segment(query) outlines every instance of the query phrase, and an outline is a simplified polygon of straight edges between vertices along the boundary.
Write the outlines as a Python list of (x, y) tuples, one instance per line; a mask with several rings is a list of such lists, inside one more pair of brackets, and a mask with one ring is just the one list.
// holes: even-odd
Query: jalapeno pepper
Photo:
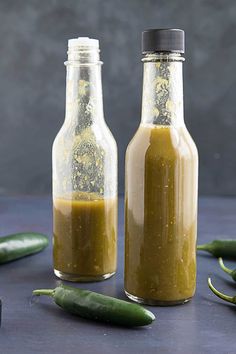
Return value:
[(210, 243), (203, 244), (197, 246), (197, 250), (200, 250), (205, 251), (210, 253), (214, 256), (218, 258), (221, 257), (228, 258), (232, 258), (236, 259), (236, 240), (229, 239), (227, 240), (215, 240)]
[(208, 285), (212, 292), (217, 296), (223, 300), (234, 304), (236, 305), (236, 296), (229, 296), (225, 294), (224, 294), (219, 291), (212, 285), (211, 278), (208, 278)]
[(117, 324), (125, 326), (143, 326), (151, 324), (155, 319), (154, 314), (141, 306), (100, 294), (86, 290), (62, 285), (53, 289), (42, 289), (33, 291), (33, 295), (46, 295), (52, 297), (56, 304), (65, 310), (73, 314), (89, 319)]
[(225, 266), (221, 257), (219, 259), (219, 263), (222, 270), (226, 273), (230, 275), (235, 282), (236, 280), (236, 269), (231, 269)]
[(47, 236), (37, 233), (29, 232), (31, 233), (20, 233), (8, 235), (9, 236), (0, 237), (0, 264), (15, 260), (16, 259), (29, 255), (42, 251), (49, 243)]

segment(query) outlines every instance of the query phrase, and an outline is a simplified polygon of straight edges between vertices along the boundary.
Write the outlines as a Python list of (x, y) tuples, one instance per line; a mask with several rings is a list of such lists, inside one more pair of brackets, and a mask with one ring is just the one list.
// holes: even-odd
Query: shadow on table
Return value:
[(117, 296), (115, 296), (121, 300), (128, 301), (132, 303), (132, 301), (128, 299), (128, 298), (125, 294), (125, 292), (123, 288), (120, 288), (116, 290), (117, 294)]
[[(217, 277), (221, 279), (222, 281), (235, 290), (235, 296), (236, 294), (236, 283), (231, 277), (231, 281), (229, 276), (228, 274), (228, 279), (226, 278), (222, 275), (217, 274)], [(227, 277), (227, 274), (224, 275)]]
[(201, 254), (199, 250), (197, 253), (197, 257), (201, 257), (209, 259), (211, 258), (212, 259), (217, 260), (217, 258), (216, 258), (212, 255), (211, 254), (206, 252), (201, 252)]
[(236, 305), (232, 304), (222, 300), (221, 299), (216, 297), (214, 298), (210, 298), (204, 295), (199, 295), (199, 299), (200, 298), (208, 302), (208, 303), (215, 304), (222, 307), (223, 308), (227, 307), (228, 308), (232, 311), (236, 312)]

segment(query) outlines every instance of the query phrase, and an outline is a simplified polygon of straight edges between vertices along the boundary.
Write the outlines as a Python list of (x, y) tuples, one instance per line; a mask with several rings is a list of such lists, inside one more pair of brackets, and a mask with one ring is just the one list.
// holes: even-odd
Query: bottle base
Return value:
[(170, 301), (162, 301), (151, 299), (147, 299), (135, 296), (131, 294), (125, 290), (125, 293), (128, 298), (133, 301), (138, 303), (153, 306), (170, 306), (181, 305), (186, 303), (190, 301), (192, 297), (185, 299)]
[(90, 275), (84, 276), (86, 275), (81, 275), (66, 273), (62, 272), (58, 270), (54, 269), (54, 274), (59, 278), (63, 280), (74, 282), (91, 282), (102, 281), (108, 279), (114, 275), (116, 273), (114, 272), (108, 273), (101, 275)]

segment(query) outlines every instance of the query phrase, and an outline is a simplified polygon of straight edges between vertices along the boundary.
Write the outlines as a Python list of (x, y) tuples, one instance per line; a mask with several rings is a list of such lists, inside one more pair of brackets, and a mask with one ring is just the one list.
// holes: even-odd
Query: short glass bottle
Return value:
[(108, 278), (116, 272), (117, 262), (117, 148), (116, 143), (104, 120), (101, 77), (101, 63), (99, 53), (99, 41), (82, 37), (68, 41), (68, 60), (65, 64), (67, 68), (66, 101), (66, 115), (64, 123), (55, 139), (53, 146), (53, 249), (54, 271), (59, 278), (71, 281), (96, 281)]
[[(196, 250), (197, 216), (198, 166), (198, 155), (196, 147), (185, 125), (183, 117), (183, 97), (182, 66), (184, 58), (181, 54), (184, 48), (172, 48), (175, 41), (176, 32), (162, 33), (157, 31), (177, 31), (175, 30), (150, 30), (150, 36), (146, 33), (146, 41), (143, 46), (149, 46), (143, 58), (144, 68), (142, 108), (142, 116), (141, 123), (134, 137), (127, 148), (126, 157), (125, 229), (125, 291), (128, 297), (135, 301), (152, 305), (172, 305), (184, 303), (194, 295), (196, 284)], [(183, 38), (183, 31), (179, 30), (179, 36)], [(167, 41), (162, 41), (163, 35)]]

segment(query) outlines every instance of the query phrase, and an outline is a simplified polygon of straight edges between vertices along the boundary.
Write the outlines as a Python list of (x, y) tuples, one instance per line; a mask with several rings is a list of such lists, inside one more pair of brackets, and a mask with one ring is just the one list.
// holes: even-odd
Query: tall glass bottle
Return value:
[(101, 77), (101, 63), (99, 53), (99, 44), (98, 40), (82, 37), (68, 41), (68, 60), (65, 64), (67, 68), (66, 99), (66, 114), (64, 124), (55, 139), (53, 146), (53, 228), (54, 233), (53, 246), (54, 272), (59, 278), (72, 281), (93, 281), (107, 279), (115, 273), (117, 260), (117, 148), (116, 143), (104, 120)]
[(197, 213), (198, 167), (198, 155), (196, 147), (185, 125), (183, 115), (183, 93), (182, 72), (184, 45), (184, 32), (180, 30), (166, 29), (168, 30), (151, 30), (143, 32), (144, 74), (141, 123), (134, 137), (127, 148), (126, 157), (125, 231), (125, 290), (128, 297), (135, 301), (155, 305), (172, 305), (186, 302), (194, 295), (196, 283), (196, 247)]

